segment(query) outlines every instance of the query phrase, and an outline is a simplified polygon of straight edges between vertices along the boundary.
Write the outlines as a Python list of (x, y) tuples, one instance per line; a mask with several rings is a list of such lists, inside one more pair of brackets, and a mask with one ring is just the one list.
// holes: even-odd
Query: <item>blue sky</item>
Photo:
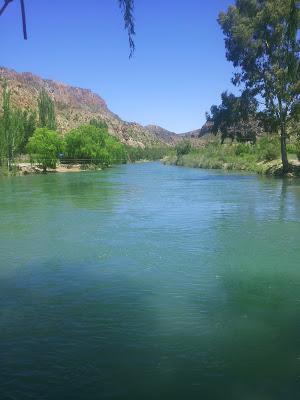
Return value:
[(135, 14), (136, 22), (136, 51), (134, 57), (129, 60), (129, 51), (126, 33), (123, 29), (123, 20), (116, 0), (63, 0), (42, 1), (38, 0), (26, 0), (29, 39), (26, 43), (22, 38), (18, 1), (14, 1), (0, 19), (1, 51), (1, 65), (20, 71), (29, 71), (44, 77), (91, 89), (104, 98), (111, 110), (127, 121), (135, 121), (145, 125), (155, 123), (178, 133), (199, 128), (205, 121), (205, 113), (212, 104), (220, 103), (220, 95), (223, 90), (234, 90), (230, 82), (233, 68), (225, 59), (225, 51), (222, 33), (216, 21), (219, 11), (225, 10), (234, 0), (150, 0), (136, 0)]

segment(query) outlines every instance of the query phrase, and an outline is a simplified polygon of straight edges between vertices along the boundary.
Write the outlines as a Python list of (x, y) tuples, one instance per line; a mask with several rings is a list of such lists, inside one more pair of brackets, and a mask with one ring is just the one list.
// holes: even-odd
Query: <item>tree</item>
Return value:
[(109, 163), (111, 164), (115, 164), (126, 163), (127, 161), (127, 156), (124, 145), (121, 143), (114, 137), (108, 134), (108, 131), (105, 137), (105, 147), (109, 155)]
[(72, 130), (65, 136), (65, 155), (66, 159), (83, 163), (107, 166), (113, 164), (126, 162), (126, 154), (124, 146), (115, 138), (109, 135), (107, 127), (103, 126), (102, 129), (92, 125), (84, 125)]
[(287, 122), (295, 103), (299, 101), (300, 85), (300, 79), (299, 54), (300, 46), (297, 34), (299, 23), (299, 12), (296, 0), (236, 0), (235, 6), (230, 6), (226, 13), (220, 13), (218, 21), (225, 36), (226, 56), (238, 70), (233, 80), (236, 85), (242, 84), (256, 96), (262, 100), (267, 114), (271, 117), (276, 127), (280, 132), (281, 144), (281, 155), (284, 173), (289, 170), (289, 166), (286, 149), (287, 127)]
[(38, 99), (38, 107), (39, 123), (39, 127), (46, 128), (50, 130), (55, 130), (56, 128), (56, 119), (54, 103), (53, 101), (45, 89), (42, 89), (39, 94)]
[(212, 123), (212, 131), (214, 134), (221, 133), (221, 141), (222, 145), (226, 138), (231, 138), (232, 142), (235, 138), (239, 141), (249, 141), (255, 144), (256, 138), (257, 120), (256, 116), (257, 102), (254, 97), (250, 95), (249, 91), (244, 91), (242, 95), (238, 97), (230, 93), (223, 92), (221, 96), (222, 102), (219, 106), (214, 105), (211, 107), (210, 114), (206, 114), (207, 121)]
[(33, 134), (36, 128), (36, 111), (24, 110), (21, 115), (23, 132), (22, 139), (20, 146), (20, 150), (19, 148), (20, 153), (24, 153), (26, 151), (26, 147), (29, 139)]
[(4, 158), (8, 169), (11, 170), (14, 159), (15, 154), (18, 150), (20, 146), (22, 139), (23, 131), (22, 126), (21, 111), (17, 109), (16, 111), (11, 108), (11, 93), (7, 86), (7, 82), (5, 80), (2, 84), (3, 89), (2, 98), (2, 115), (0, 121), (0, 148), (1, 158)]
[(39, 163), (42, 167), (44, 172), (46, 172), (47, 168), (56, 168), (57, 161), (59, 154), (63, 148), (63, 142), (61, 138), (58, 133), (47, 128), (39, 128), (35, 130), (33, 135), (29, 140), (27, 146), (27, 150), (30, 155), (31, 161)]

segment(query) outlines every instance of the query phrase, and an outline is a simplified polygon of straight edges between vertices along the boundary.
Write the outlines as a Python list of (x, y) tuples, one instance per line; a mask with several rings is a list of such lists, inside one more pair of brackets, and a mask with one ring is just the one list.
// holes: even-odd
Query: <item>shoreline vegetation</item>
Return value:
[[(166, 147), (137, 148), (133, 147), (130, 151), (125, 153), (125, 159), (122, 161), (104, 164), (93, 162), (79, 162), (79, 160), (61, 160), (57, 159), (55, 166), (44, 168), (42, 164), (29, 159), (27, 156), (20, 157), (20, 159), (15, 161), (10, 170), (5, 167), (0, 168), (0, 177), (9, 176), (19, 176), (36, 174), (67, 173), (90, 171), (98, 171), (113, 167), (115, 165), (134, 163), (145, 163), (153, 161), (162, 161), (170, 151), (170, 149)], [(134, 151), (135, 157), (131, 156)]]
[[(165, 158), (161, 155), (162, 149), (160, 148), (151, 148), (147, 149), (140, 149), (145, 153), (149, 152), (153, 153), (157, 150), (157, 157), (143, 157), (133, 160), (128, 158), (123, 162), (117, 162), (115, 163), (102, 165), (94, 163), (78, 162), (62, 162), (58, 159), (55, 168), (47, 167), (45, 171), (43, 165), (35, 162), (31, 162), (27, 158), (18, 160), (13, 164), (11, 170), (8, 170), (7, 167), (0, 167), (0, 177), (16, 176), (20, 176), (38, 174), (66, 173), (82, 172), (87, 171), (98, 171), (110, 168), (116, 165), (126, 164), (141, 163), (145, 163), (155, 161), (161, 161)], [(166, 151), (164, 151), (164, 155), (169, 152), (166, 148)]]
[(287, 144), (287, 150), (290, 167), (288, 174), (284, 171), (280, 157), (280, 139), (270, 135), (259, 138), (255, 144), (234, 142), (221, 144), (220, 140), (216, 138), (200, 147), (194, 148), (187, 142), (183, 142), (176, 146), (176, 150), (164, 157), (163, 162), (166, 165), (173, 165), (187, 167), (209, 169), (218, 169), (240, 171), (244, 171), (266, 175), (281, 176), (300, 176), (300, 155), (298, 143)]
[[(43, 166), (43, 160), (38, 160), (36, 156), (24, 155), (20, 156), (15, 159), (10, 171), (5, 167), (0, 168), (0, 176), (15, 176), (48, 173), (66, 173), (102, 170), (120, 164), (160, 161), (165, 165), (170, 165), (206, 169), (220, 169), (228, 171), (241, 171), (266, 175), (296, 177), (300, 177), (300, 156), (298, 142), (287, 144), (287, 149), (290, 168), (289, 174), (283, 171), (280, 155), (280, 140), (273, 135), (264, 136), (258, 139), (255, 144), (247, 143), (230, 142), (221, 143), (220, 138), (211, 135), (206, 141), (202, 141), (201, 146), (193, 147), (190, 141), (184, 140), (175, 147), (161, 146), (147, 148), (126, 146), (117, 141), (121, 149), (121, 156), (114, 159), (109, 158), (106, 163), (99, 160), (87, 159), (81, 160), (74, 157), (69, 159), (60, 158), (47, 160), (47, 167)], [(87, 129), (88, 125), (78, 129)], [(109, 135), (114, 140), (116, 139)]]
[[(0, 166), (0, 177), (9, 176), (19, 176), (37, 174), (66, 173), (103, 170), (107, 168), (110, 168), (116, 165), (132, 163), (144, 163), (154, 161), (162, 161), (169, 153), (170, 155), (173, 150), (166, 146), (159, 146), (139, 148), (135, 147), (127, 147), (118, 142), (122, 150), (122, 157), (114, 160), (110, 158), (107, 162), (104, 162), (100, 159), (89, 160), (91, 159), (75, 159), (54, 158), (37, 160), (36, 154), (32, 157), (27, 154), (17, 157), (9, 170), (5, 164), (5, 160), (3, 163), (5, 165)], [(48, 166), (44, 166), (46, 162)]]

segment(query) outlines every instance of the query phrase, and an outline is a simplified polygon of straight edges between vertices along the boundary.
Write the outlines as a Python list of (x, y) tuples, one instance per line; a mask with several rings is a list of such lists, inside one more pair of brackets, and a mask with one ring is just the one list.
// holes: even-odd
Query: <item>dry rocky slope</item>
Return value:
[[(37, 100), (40, 89), (45, 89), (54, 100), (56, 109), (58, 129), (63, 134), (71, 129), (87, 123), (93, 118), (104, 120), (108, 125), (110, 133), (118, 138), (124, 143), (131, 146), (137, 146), (141, 147), (159, 145), (174, 145), (183, 138), (158, 126), (152, 125), (146, 127), (134, 122), (126, 122), (122, 120), (115, 114), (109, 110), (104, 100), (98, 95), (89, 90), (75, 87), (62, 83), (51, 80), (41, 78), (28, 72), (20, 73), (4, 67), (0, 67), (0, 77), (6, 80), (12, 93), (11, 98), (13, 105), (17, 106), (23, 109), (29, 108), (33, 110), (37, 108)], [(2, 87), (0, 84), (0, 97), (2, 94)]]

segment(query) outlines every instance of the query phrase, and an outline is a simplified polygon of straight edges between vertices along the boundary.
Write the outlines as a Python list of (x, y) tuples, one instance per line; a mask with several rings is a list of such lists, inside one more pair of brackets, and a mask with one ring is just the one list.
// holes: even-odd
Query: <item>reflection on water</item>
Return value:
[(0, 382), (4, 399), (157, 399), (200, 399), (261, 400), (297, 399), (300, 394), (300, 282), (299, 261), (300, 183), (244, 175), (161, 166), (155, 163), (124, 166), (102, 172), (27, 177), (0, 181), (0, 295), (1, 305), (0, 328)]

